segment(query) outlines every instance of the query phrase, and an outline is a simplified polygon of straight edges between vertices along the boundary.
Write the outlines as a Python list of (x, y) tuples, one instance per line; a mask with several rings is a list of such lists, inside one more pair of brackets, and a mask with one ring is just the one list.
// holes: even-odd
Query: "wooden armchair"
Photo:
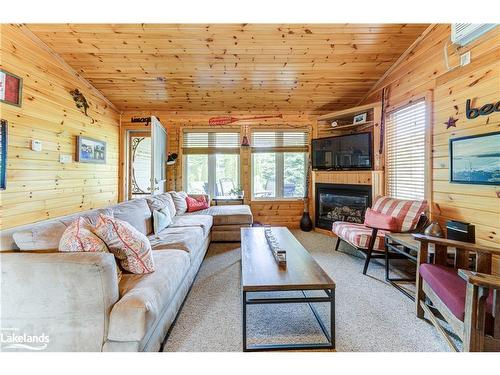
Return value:
[[(414, 233), (413, 237), (421, 243), (417, 261), (417, 278), (416, 309), (417, 317), (424, 318), (424, 313), (428, 314), (430, 321), (443, 336), (448, 344), (455, 351), (459, 351), (437, 319), (437, 314), (447, 322), (454, 334), (462, 340), (463, 344), (462, 350), (466, 352), (487, 351), (500, 351), (500, 276), (491, 275), (492, 255), (500, 255), (500, 249), (463, 242), (432, 237)], [(429, 262), (429, 247), (431, 243), (434, 248), (433, 264)], [(449, 258), (448, 248), (455, 248), (453, 263)]]

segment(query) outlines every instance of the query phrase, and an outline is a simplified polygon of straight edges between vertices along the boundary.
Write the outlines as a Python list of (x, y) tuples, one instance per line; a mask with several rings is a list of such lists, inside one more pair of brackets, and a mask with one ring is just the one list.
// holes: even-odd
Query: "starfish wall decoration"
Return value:
[(459, 120), (457, 119), (452, 118), (454, 117), (449, 117), (449, 119), (445, 122), (443, 123), (446, 125), (446, 129), (449, 129), (451, 127), (456, 127), (456, 122)]

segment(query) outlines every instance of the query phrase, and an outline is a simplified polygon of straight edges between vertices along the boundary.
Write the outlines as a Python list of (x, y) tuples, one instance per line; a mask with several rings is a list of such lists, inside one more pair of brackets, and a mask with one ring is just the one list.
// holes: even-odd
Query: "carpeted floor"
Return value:
[[(349, 254), (349, 247), (342, 245), (339, 252), (333, 252), (334, 239), (314, 232), (306, 233), (296, 229), (293, 233), (324, 269), (336, 281), (336, 351), (447, 351), (447, 346), (430, 324), (416, 318), (412, 301), (384, 281), (384, 267), (372, 261), (367, 276), (362, 275), (363, 259)], [(164, 347), (164, 351), (176, 351), (197, 352), (242, 351), (242, 322), (240, 284), (240, 252), (239, 243), (212, 243), (193, 286)], [(248, 343), (257, 343), (322, 341), (323, 335), (309, 307), (305, 305), (294, 305), (248, 306)], [(328, 311), (325, 304), (315, 304), (324, 321), (328, 322)]]

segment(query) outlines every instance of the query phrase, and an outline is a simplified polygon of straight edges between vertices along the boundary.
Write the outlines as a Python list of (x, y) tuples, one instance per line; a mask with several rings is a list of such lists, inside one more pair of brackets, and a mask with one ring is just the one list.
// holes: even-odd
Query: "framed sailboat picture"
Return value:
[(450, 182), (455, 183), (489, 185), (500, 185), (500, 153), (499, 149), (500, 141), (500, 132), (483, 134), (450, 139)]

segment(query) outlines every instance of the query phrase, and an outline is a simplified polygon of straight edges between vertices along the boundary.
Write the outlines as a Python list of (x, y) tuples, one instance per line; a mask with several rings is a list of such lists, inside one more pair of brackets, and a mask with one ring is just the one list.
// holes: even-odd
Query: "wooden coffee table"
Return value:
[[(265, 238), (263, 226), (252, 228), (241, 228), (241, 245), (242, 257), (241, 261), (242, 271), (241, 277), (243, 317), (243, 351), (271, 350), (310, 349), (326, 348), (335, 349), (335, 283), (318, 264), (286, 227), (272, 227), (273, 232), (281, 247), (286, 250), (287, 263), (286, 268), (280, 267), (274, 258)], [(247, 345), (247, 305), (262, 304), (298, 304), (307, 302), (328, 342), (305, 344), (257, 344)], [(330, 307), (330, 331), (326, 327), (312, 303), (328, 303)], [(301, 291), (301, 297), (258, 297), (259, 292), (284, 292), (286, 291)], [(324, 292), (325, 296), (308, 296), (305, 291), (319, 291)]]

